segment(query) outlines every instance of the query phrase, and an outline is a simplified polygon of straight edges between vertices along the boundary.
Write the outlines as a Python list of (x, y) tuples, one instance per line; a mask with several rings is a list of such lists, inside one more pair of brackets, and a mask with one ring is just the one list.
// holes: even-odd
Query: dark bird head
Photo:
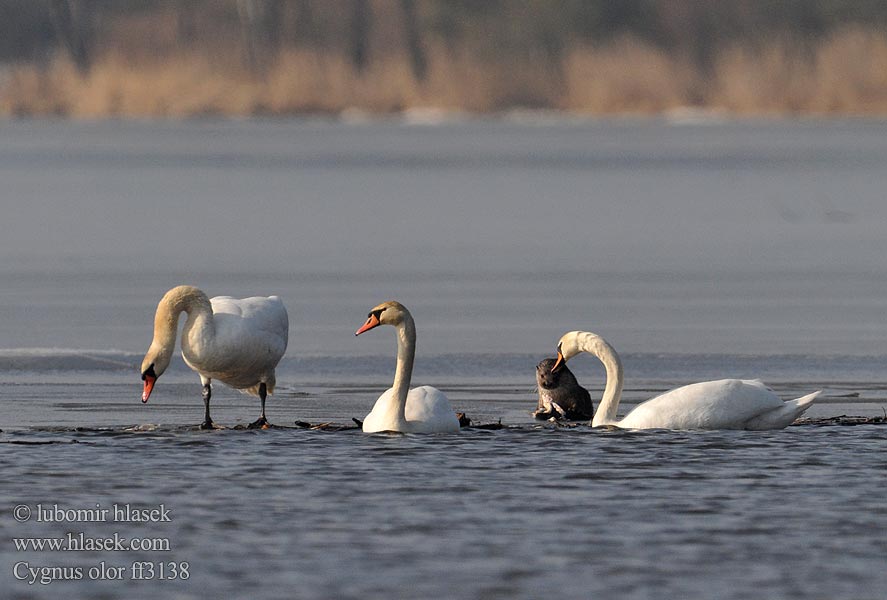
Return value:
[(561, 376), (566, 366), (553, 370), (557, 360), (556, 358), (545, 358), (536, 366), (536, 379), (538, 387), (545, 389), (552, 389), (557, 388), (560, 382)]

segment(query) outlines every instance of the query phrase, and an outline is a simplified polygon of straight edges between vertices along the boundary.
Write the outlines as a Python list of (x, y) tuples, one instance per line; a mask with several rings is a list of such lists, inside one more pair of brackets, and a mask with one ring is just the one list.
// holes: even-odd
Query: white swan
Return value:
[(383, 324), (396, 326), (398, 344), (396, 369), (393, 387), (382, 394), (364, 420), (362, 427), (363, 431), (369, 433), (387, 431), (418, 433), (456, 432), (460, 430), (459, 421), (446, 396), (436, 388), (425, 386), (409, 389), (415, 353), (416, 335), (415, 323), (409, 311), (398, 302), (390, 301), (379, 305), (371, 310), (364, 325), (355, 332), (356, 336)]
[(153, 341), (142, 362), (141, 370), (144, 387), (142, 401), (147, 403), (156, 381), (168, 367), (175, 349), (178, 318), (183, 311), (188, 314), (182, 333), (181, 348), (183, 358), (188, 366), (199, 374), (203, 387), (205, 418), (202, 428), (213, 428), (209, 407), (211, 395), (211, 380), (218, 379), (231, 387), (261, 398), (261, 417), (249, 427), (264, 427), (268, 425), (265, 415), (266, 394), (273, 394), (275, 383), (275, 368), (286, 350), (288, 337), (288, 315), (282, 302), (277, 296), (236, 299), (226, 296), (208, 298), (204, 292), (192, 286), (178, 286), (168, 291), (159, 302), (155, 316)]
[(617, 353), (603, 338), (591, 332), (574, 331), (564, 334), (557, 346), (557, 361), (552, 371), (580, 352), (590, 352), (603, 363), (606, 369), (607, 379), (602, 398), (592, 421), (592, 426), (610, 425), (633, 429), (736, 429), (757, 430), (780, 429), (790, 424), (812, 404), (820, 391), (790, 401), (784, 402), (760, 381), (729, 379), (691, 384), (664, 393), (638, 405), (621, 420), (615, 419), (623, 387), (622, 365)]

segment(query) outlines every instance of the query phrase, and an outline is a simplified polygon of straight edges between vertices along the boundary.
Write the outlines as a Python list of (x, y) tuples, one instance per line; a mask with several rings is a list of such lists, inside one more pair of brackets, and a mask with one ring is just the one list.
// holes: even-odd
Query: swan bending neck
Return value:
[(616, 423), (617, 412), (623, 387), (623, 369), (621, 361), (615, 350), (601, 337), (593, 334), (589, 334), (581, 340), (580, 346), (581, 350), (592, 354), (598, 358), (604, 366), (606, 371), (606, 385), (598, 409), (595, 413), (592, 422), (592, 426), (598, 426)]
[(166, 369), (174, 352), (179, 316), (184, 311), (188, 316), (183, 331), (183, 338), (188, 336), (192, 329), (199, 328), (204, 338), (208, 340), (214, 336), (214, 324), (212, 316), (212, 304), (204, 292), (192, 286), (179, 286), (168, 291), (159, 302), (154, 321), (154, 334), (151, 346), (144, 360), (143, 371), (148, 364), (154, 364), (158, 376)]
[(207, 317), (212, 315), (212, 306), (206, 294), (200, 290), (191, 286), (178, 286), (167, 293), (160, 302), (155, 318), (155, 330), (167, 331), (171, 330), (174, 338), (179, 315), (183, 312), (187, 313), (190, 322), (200, 316)]

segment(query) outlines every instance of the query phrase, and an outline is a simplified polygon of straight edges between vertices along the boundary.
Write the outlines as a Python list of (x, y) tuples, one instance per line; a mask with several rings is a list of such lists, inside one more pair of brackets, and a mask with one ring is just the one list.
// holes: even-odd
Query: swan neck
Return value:
[(204, 339), (211, 339), (214, 334), (214, 325), (212, 315), (212, 307), (209, 299), (201, 290), (188, 286), (180, 286), (169, 291), (159, 303), (155, 316), (153, 341), (145, 360), (146, 364), (153, 362), (158, 375), (168, 366), (175, 348), (179, 315), (184, 312), (188, 315), (183, 331), (183, 338), (187, 339), (192, 329), (199, 328)]
[(582, 347), (583, 351), (591, 353), (601, 361), (606, 371), (606, 385), (598, 409), (595, 413), (592, 422), (592, 426), (597, 426), (616, 423), (617, 412), (623, 387), (623, 368), (620, 358), (616, 352), (604, 339), (597, 336), (593, 336), (586, 339)]
[(399, 422), (405, 422), (405, 410), (413, 367), (416, 348), (416, 331), (414, 321), (408, 314), (397, 326), (397, 362), (393, 386), (396, 403), (396, 417)]

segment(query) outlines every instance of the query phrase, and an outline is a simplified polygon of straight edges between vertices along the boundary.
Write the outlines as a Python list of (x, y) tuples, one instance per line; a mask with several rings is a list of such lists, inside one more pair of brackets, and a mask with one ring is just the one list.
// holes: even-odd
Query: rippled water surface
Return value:
[[(0, 200), (8, 207), (0, 224), (0, 579), (11, 598), (562, 598), (883, 599), (887, 588), (887, 425), (828, 425), (824, 419), (841, 415), (878, 417), (887, 405), (886, 237), (887, 127), (879, 122), (673, 124), (662, 122), (469, 122), (417, 128), (396, 123), (208, 122), (184, 123), (0, 123)], [(819, 421), (772, 432), (635, 432), (534, 422), (534, 367), (571, 328), (597, 330), (621, 352), (626, 372), (623, 414), (634, 404), (680, 384), (725, 377), (762, 378), (784, 399), (824, 390), (807, 415)], [(197, 284), (211, 295), (280, 294), (290, 311), (290, 342), (267, 413), (277, 428), (257, 432), (243, 427), (258, 416), (258, 401), (216, 384), (212, 417), (225, 429), (201, 432), (200, 382), (177, 357), (144, 406), (137, 366), (150, 341), (154, 306), (165, 290), (179, 283)], [(420, 331), (414, 383), (439, 386), (475, 424), (502, 424), (502, 429), (469, 428), (449, 435), (365, 435), (354, 427), (393, 378), (394, 334), (388, 327), (354, 338), (369, 308), (392, 297), (410, 306)], [(24, 547), (48, 538), (80, 540), (140, 540), (156, 550), (113, 546), (77, 552)], [(602, 368), (587, 356), (569, 363), (597, 404), (605, 381)], [(167, 513), (168, 522), (114, 521), (114, 505)], [(78, 510), (112, 511), (104, 521), (84, 521)], [(301, 428), (296, 422), (337, 424), (336, 430)]]
[[(266, 598), (390, 597), (537, 598), (555, 592), (566, 597), (588, 597), (879, 598), (887, 585), (883, 473), (887, 465), (887, 437), (882, 427), (803, 427), (777, 432), (642, 432), (538, 429), (475, 431), (431, 437), (295, 430), (202, 432), (168, 428), (150, 432), (70, 431), (8, 436), (3, 441), (55, 442), (43, 445), (2, 445), (3, 507), (40, 502), (80, 508), (126, 502), (170, 508), (170, 524), (17, 523), (3, 515), (4, 568), (22, 560), (41, 565), (82, 565), (167, 560), (188, 562), (191, 579), (126, 585), (127, 598), (228, 596), (231, 589)], [(14, 536), (61, 536), (73, 530), (95, 535), (148, 535), (169, 539), (171, 552), (36, 553), (12, 552), (7, 541)], [(17, 597), (116, 596), (121, 588), (111, 581), (56, 582), (43, 586), (9, 582)]]

